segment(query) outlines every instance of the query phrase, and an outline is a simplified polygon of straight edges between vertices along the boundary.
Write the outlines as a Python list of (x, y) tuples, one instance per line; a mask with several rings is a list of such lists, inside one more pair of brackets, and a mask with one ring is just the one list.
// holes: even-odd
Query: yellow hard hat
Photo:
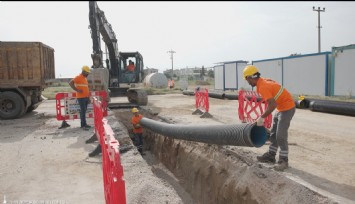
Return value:
[(132, 108), (131, 112), (134, 113), (136, 113), (140, 111), (136, 108)]
[(243, 75), (245, 80), (247, 78), (245, 77), (251, 76), (258, 72), (259, 72), (259, 71), (256, 66), (252, 65), (249, 65), (245, 67), (243, 71)]
[(82, 71), (84, 71), (88, 73), (90, 73), (90, 68), (88, 66), (84, 65), (82, 68)]

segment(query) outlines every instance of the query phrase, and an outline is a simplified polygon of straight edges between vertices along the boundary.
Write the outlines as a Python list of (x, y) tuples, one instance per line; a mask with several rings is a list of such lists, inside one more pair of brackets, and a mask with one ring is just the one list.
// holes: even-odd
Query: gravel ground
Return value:
[[(102, 177), (102, 170), (100, 157), (90, 158), (86, 155), (95, 148), (96, 144), (85, 144), (85, 140), (92, 136), (93, 132), (80, 129), (80, 120), (67, 121), (71, 126), (64, 129), (58, 129), (62, 122), (55, 119), (55, 101), (49, 99), (32, 112), (19, 119), (11, 120), (0, 120), (0, 159), (1, 163), (0, 172), (0, 195), (6, 196), (7, 201), (47, 201), (56, 201), (60, 203), (104, 203), (104, 197)], [(354, 203), (355, 197), (355, 136), (354, 131), (355, 117), (313, 112), (306, 110), (297, 109), (291, 124), (289, 137), (290, 149), (290, 168), (284, 172), (277, 174), (283, 178), (287, 178), (339, 203)], [(185, 190), (176, 176), (157, 160), (155, 155), (149, 152), (142, 157), (134, 147), (132, 150), (121, 155), (121, 161), (124, 169), (127, 203), (193, 203), (189, 192)], [(145, 109), (155, 112), (173, 123), (188, 124), (227, 124), (240, 123), (237, 113), (238, 101), (230, 100), (210, 99), (210, 112), (214, 118), (201, 118), (191, 114), (195, 109), (194, 104), (194, 97), (180, 94), (158, 95), (149, 96), (149, 102)], [(115, 133), (120, 137), (128, 137), (127, 130), (115, 117), (111, 111), (108, 120)], [(269, 148), (265, 145), (259, 148), (239, 147), (225, 147), (236, 152), (250, 152), (254, 155), (263, 153)], [(122, 98), (113, 98), (113, 102), (123, 101)], [(93, 120), (89, 119), (89, 124), (93, 125)]]

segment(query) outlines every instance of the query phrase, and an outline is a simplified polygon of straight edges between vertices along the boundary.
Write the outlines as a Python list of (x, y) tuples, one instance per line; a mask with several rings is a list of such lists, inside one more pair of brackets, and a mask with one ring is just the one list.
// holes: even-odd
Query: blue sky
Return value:
[[(302, 54), (309, 54), (318, 52), (318, 13), (312, 10), (312, 6), (325, 8), (325, 12), (321, 12), (321, 51), (331, 51), (332, 46), (340, 46), (355, 44), (355, 28), (353, 21), (355, 17), (355, 2), (328, 1), (270, 2), (229, 1), (195, 2), (182, 1), (162, 2), (153, 1), (147, 2), (133, 1), (102, 2), (98, 1), (98, 7), (104, 11), (108, 21), (112, 26), (118, 41), (118, 49), (123, 52), (138, 51), (143, 55), (145, 67), (156, 68), (161, 72), (171, 68), (170, 54), (166, 52), (174, 49), (174, 69), (190, 67), (213, 67), (217, 62), (243, 60), (248, 61), (282, 57), (295, 53)], [(89, 3), (80, 1), (28, 2), (16, 2), (0, 1), (0, 41), (40, 41), (54, 48), (55, 52), (56, 77), (72, 77), (80, 72), (81, 65), (91, 65), (92, 41), (89, 26)]]

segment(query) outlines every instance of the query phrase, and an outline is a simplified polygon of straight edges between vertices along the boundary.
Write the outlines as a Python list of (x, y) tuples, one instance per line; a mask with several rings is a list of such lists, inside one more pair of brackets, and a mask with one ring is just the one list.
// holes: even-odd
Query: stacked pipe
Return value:
[(209, 93), (209, 97), (213, 98), (224, 99), (225, 98), (225, 94), (222, 92), (209, 92), (208, 95)]
[(230, 100), (238, 100), (238, 94), (234, 93), (236, 94), (232, 93), (225, 93), (225, 98), (229, 99)]
[(194, 91), (188, 90), (184, 90), (183, 93), (183, 95), (187, 95), (194, 96), (195, 95)]
[(311, 99), (309, 105), (309, 109), (312, 111), (324, 112), (338, 114), (353, 116), (355, 116), (355, 103), (339, 101), (335, 101), (316, 99)]

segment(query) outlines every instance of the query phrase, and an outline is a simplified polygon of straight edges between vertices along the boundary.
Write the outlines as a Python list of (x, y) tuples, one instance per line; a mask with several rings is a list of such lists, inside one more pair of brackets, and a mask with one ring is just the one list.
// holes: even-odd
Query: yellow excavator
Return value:
[[(89, 1), (89, 17), (92, 41), (93, 43), (93, 52), (91, 56), (93, 61), (92, 70), (105, 68), (108, 70), (108, 78), (106, 84), (109, 90), (109, 96), (113, 97), (118, 96), (127, 96), (130, 103), (138, 105), (147, 105), (148, 99), (146, 91), (137, 87), (137, 83), (141, 83), (144, 76), (143, 69), (144, 67), (142, 55), (138, 52), (119, 52), (118, 49), (116, 36), (111, 25), (107, 20), (103, 11), (99, 9), (96, 1)], [(106, 59), (106, 68), (103, 66), (103, 52), (101, 49), (101, 35), (107, 50), (108, 56)], [(130, 63), (134, 64), (134, 69), (128, 69), (129, 62)]]

